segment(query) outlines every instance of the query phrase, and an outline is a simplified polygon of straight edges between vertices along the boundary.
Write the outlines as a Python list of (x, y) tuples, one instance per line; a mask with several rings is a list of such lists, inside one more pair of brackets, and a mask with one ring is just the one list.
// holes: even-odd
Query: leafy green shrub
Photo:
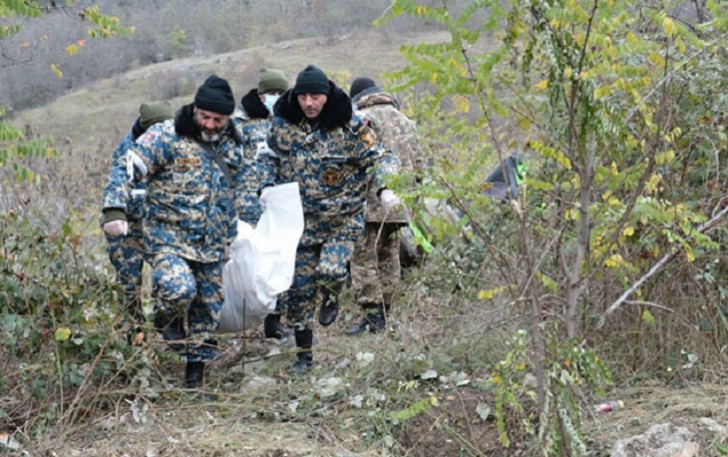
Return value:
[(68, 220), (59, 232), (48, 232), (44, 225), (10, 212), (0, 213), (0, 239), (4, 239), (0, 252), (0, 341), (4, 349), (0, 358), (0, 383), (2, 387), (0, 399), (0, 424), (28, 427), (26, 433), (37, 433), (51, 421), (68, 421), (77, 416), (79, 406), (86, 405), (100, 394), (95, 389), (118, 381), (121, 374), (131, 379), (151, 363), (127, 345), (124, 331), (124, 317), (118, 310), (123, 291), (108, 276), (107, 272), (88, 262), (80, 251), (80, 237), (72, 232)]

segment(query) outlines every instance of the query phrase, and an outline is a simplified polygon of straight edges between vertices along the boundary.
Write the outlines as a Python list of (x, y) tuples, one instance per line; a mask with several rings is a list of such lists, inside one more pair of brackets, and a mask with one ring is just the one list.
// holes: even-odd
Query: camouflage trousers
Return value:
[(348, 278), (348, 268), (354, 246), (354, 242), (348, 239), (339, 239), (335, 237), (325, 243), (306, 246), (299, 245), (296, 254), (294, 277), (291, 287), (279, 297), (280, 310), (286, 313), (288, 322), (298, 330), (311, 329), (315, 311), (322, 298), (322, 294), (338, 294)]
[(185, 315), (185, 330), (189, 340), (180, 351), (186, 358), (188, 362), (210, 361), (217, 355), (217, 344), (215, 338), (219, 322), (219, 316), (224, 300), (222, 281), (222, 262), (210, 263), (201, 263), (190, 261), (174, 255), (163, 254), (155, 257), (152, 261), (152, 293), (156, 301), (157, 311), (169, 315)]
[(401, 276), (401, 271), (399, 253), (399, 230), (402, 224), (396, 223), (382, 223), (366, 222), (364, 235), (357, 243), (351, 262), (351, 283), (358, 304), (365, 307), (382, 304), (390, 305)]
[(142, 239), (142, 229), (140, 221), (130, 221), (128, 235), (112, 236), (106, 235), (108, 256), (116, 272), (116, 281), (123, 286), (125, 294), (124, 308), (138, 323), (143, 320), (141, 305), (142, 276), (144, 255)]

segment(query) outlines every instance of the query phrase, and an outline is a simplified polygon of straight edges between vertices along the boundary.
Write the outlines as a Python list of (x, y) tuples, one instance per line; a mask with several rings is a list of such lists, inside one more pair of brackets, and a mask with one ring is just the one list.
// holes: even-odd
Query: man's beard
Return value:
[(220, 140), (222, 132), (227, 126), (227, 124), (219, 129), (213, 133), (206, 133), (204, 128), (198, 123), (196, 119), (193, 119), (193, 121), (199, 130), (200, 132), (200, 138), (205, 142), (216, 142)]
[(202, 140), (206, 142), (216, 142), (220, 140), (221, 134), (222, 133), (218, 132), (214, 134), (208, 134), (201, 130), (200, 135)]

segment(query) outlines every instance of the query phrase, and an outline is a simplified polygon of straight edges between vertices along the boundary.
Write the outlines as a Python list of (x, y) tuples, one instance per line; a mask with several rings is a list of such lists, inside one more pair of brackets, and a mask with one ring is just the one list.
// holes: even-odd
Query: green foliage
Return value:
[[(538, 434), (547, 455), (581, 455), (583, 448), (578, 390), (583, 386), (595, 387), (608, 377), (602, 362), (572, 342), (589, 333), (603, 304), (637, 281), (662, 255), (680, 252), (679, 261), (688, 265), (718, 259), (720, 246), (713, 234), (697, 231), (710, 217), (725, 191), (719, 183), (726, 182), (719, 158), (727, 146), (725, 114), (727, 78), (725, 25), (728, 13), (710, 4), (710, 21), (689, 26), (670, 15), (675, 2), (649, 5), (628, 1), (472, 1), (457, 12), (447, 0), (437, 7), (413, 0), (394, 0), (380, 24), (404, 14), (441, 25), (450, 32), (450, 41), (401, 47), (410, 65), (391, 75), (397, 89), (421, 94), (409, 110), (417, 118), (432, 165), (416, 197), (445, 200), (462, 214), (478, 243), (469, 242), (458, 252), (467, 252), (480, 244), (481, 261), (468, 254), (472, 283), (484, 282), (483, 290), (504, 290), (526, 304), (531, 332), (514, 351), (518, 362), (505, 359), (497, 390), (496, 414), (503, 444), (508, 444), (508, 429), (538, 420)], [(493, 202), (482, 196), (482, 183), (489, 170), (515, 149), (531, 165), (520, 197), (509, 203), (513, 211), (493, 211)], [(641, 323), (660, 321), (661, 317), (641, 312), (636, 315), (641, 333), (665, 327)], [(517, 377), (525, 369), (544, 374), (530, 391)], [(687, 305), (666, 288), (662, 296), (648, 298), (680, 308)], [(438, 234), (462, 233), (453, 221), (444, 219)], [(562, 367), (566, 358), (579, 360), (580, 370)], [(518, 347), (528, 347), (532, 355), (528, 358)]]
[[(51, 147), (51, 140), (48, 138), (32, 139), (26, 139), (24, 132), (20, 129), (14, 127), (7, 123), (1, 120), (5, 112), (4, 108), (0, 107), (0, 167), (4, 167), (10, 158), (41, 157), (49, 157), (54, 155), (54, 151)], [(16, 179), (30, 179), (33, 173), (28, 169), (15, 163), (14, 166)]]
[[(6, 409), (4, 413), (9, 421), (21, 421), (40, 428), (55, 420), (68, 420), (76, 415), (74, 408), (83, 393), (111, 382), (117, 382), (121, 372), (132, 379), (148, 370), (150, 363), (141, 353), (132, 351), (127, 345), (121, 329), (124, 316), (117, 311), (123, 291), (106, 277), (105, 272), (88, 263), (79, 250), (81, 246), (80, 238), (66, 222), (60, 231), (51, 233), (39, 222), (33, 223), (12, 213), (1, 213), (0, 218), (0, 238), (4, 240), (0, 253), (0, 341), (4, 349), (0, 361), (5, 370), (0, 375), (3, 404), (36, 404), (34, 415), (30, 419), (22, 409)], [(76, 400), (68, 394), (76, 392)], [(14, 402), (5, 402), (12, 397)]]
[(173, 55), (177, 57), (181, 57), (189, 55), (191, 48), (187, 35), (186, 31), (181, 27), (177, 27), (170, 32), (169, 38), (169, 42)]
[[(533, 353), (527, 332), (519, 329), (510, 340), (510, 349), (486, 383), (486, 389), (495, 391), (495, 415), (501, 444), (508, 448), (511, 443), (510, 434), (517, 429), (523, 433), (537, 437), (544, 455), (585, 455), (584, 432), (582, 428), (584, 400), (592, 394), (600, 395), (611, 381), (611, 373), (601, 359), (581, 344), (572, 340), (561, 341), (557, 338), (550, 338), (549, 354), (551, 362), (544, 374), (546, 400), (542, 409), (538, 410), (536, 386), (537, 379), (534, 375)], [(537, 416), (538, 428), (532, 426)]]
[(438, 402), (436, 397), (431, 397), (420, 400), (414, 403), (409, 407), (402, 410), (391, 412), (391, 418), (396, 421), (400, 422), (408, 420), (413, 418), (420, 414), (429, 410), (431, 406), (437, 406)]
[[(51, 156), (55, 153), (51, 147), (51, 138), (30, 139), (25, 136), (22, 130), (14, 127), (3, 120), (6, 111), (4, 107), (0, 106), (0, 168), (4, 167), (10, 159), (37, 156)], [(43, 13), (58, 8), (69, 8), (75, 1), (71, 0), (65, 1), (65, 6), (59, 5), (51, 1), (31, 1), (5, 0), (0, 6), (0, 19), (18, 20), (20, 24), (0, 25), (0, 40), (9, 39), (20, 31), (24, 20), (40, 17)], [(118, 18), (105, 15), (100, 12), (98, 5), (94, 5), (80, 11), (79, 16), (91, 25), (88, 32), (92, 38), (128, 34), (134, 29), (122, 27)], [(31, 179), (34, 175), (29, 169), (15, 164), (15, 173), (16, 179)], [(57, 64), (53, 64), (49, 67), (57, 76), (62, 77), (62, 72)], [(74, 44), (67, 48), (67, 52), (72, 55), (78, 51), (78, 46)]]

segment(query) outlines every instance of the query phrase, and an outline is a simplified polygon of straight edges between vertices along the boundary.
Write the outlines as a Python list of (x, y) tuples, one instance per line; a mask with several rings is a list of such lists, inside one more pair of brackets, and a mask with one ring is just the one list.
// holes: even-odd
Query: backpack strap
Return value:
[(230, 170), (227, 164), (224, 160), (222, 156), (208, 143), (196, 140), (199, 145), (206, 151), (208, 155), (217, 165), (223, 173), (225, 177), (229, 187), (232, 187), (233, 182)]

